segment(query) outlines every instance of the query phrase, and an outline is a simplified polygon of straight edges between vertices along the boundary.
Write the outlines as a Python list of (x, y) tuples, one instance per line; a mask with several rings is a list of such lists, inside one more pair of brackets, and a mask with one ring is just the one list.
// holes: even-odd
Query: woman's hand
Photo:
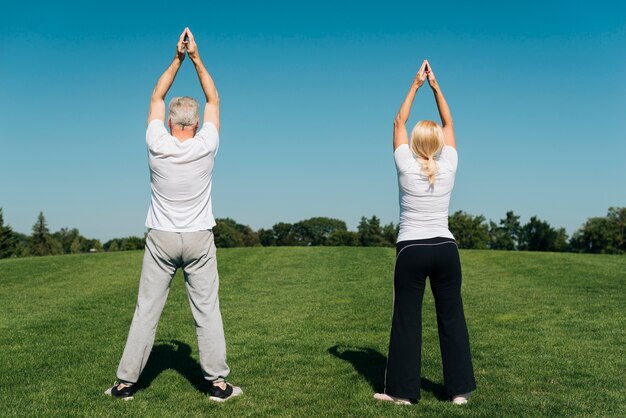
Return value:
[(444, 134), (444, 143), (456, 149), (456, 143), (451, 112), (449, 107), (443, 95), (431, 66), (426, 59), (426, 72), (429, 84), (433, 91), (439, 112)]
[(426, 78), (426, 71), (427, 61), (424, 60), (410, 88), (404, 101), (401, 106), (399, 111), (394, 121), (394, 131), (393, 140), (394, 150), (398, 148), (401, 145), (408, 144), (408, 134), (406, 128), (406, 123), (409, 117), (411, 107), (418, 89), (422, 86)]
[(426, 68), (427, 68), (428, 61), (424, 60), (417, 74), (416, 75), (414, 82), (414, 86), (417, 88), (421, 87), (425, 81), (427, 76)]
[(433, 71), (427, 60), (426, 62), (427, 66), (426, 68), (426, 72), (429, 84), (432, 89), (435, 90), (439, 88), (439, 86)]

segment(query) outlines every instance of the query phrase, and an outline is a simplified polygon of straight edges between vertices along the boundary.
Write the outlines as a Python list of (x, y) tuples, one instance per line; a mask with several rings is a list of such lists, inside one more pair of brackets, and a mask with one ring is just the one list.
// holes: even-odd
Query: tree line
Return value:
[(624, 254), (626, 250), (624, 231), (626, 220), (626, 207), (619, 208), (611, 207), (605, 217), (596, 217), (590, 218), (569, 238), (564, 228), (554, 228), (549, 223), (534, 216), (525, 224), (521, 224), (520, 219), (513, 211), (507, 212), (505, 217), (497, 223), (493, 221), (486, 222), (484, 216), (473, 216), (460, 211), (454, 213), (449, 219), (449, 228), (454, 235), (460, 248), (511, 250), (566, 252), (617, 254)]
[[(485, 217), (481, 215), (475, 216), (462, 211), (458, 211), (449, 216), (449, 228), (461, 249), (485, 249), (620, 254), (625, 254), (624, 227), (626, 223), (626, 208), (617, 208), (611, 207), (605, 217), (590, 218), (569, 238), (565, 229), (552, 227), (549, 223), (534, 216), (525, 224), (520, 223), (520, 216), (509, 210), (503, 219), (487, 222)], [(344, 221), (331, 218), (317, 217), (297, 222), (293, 224), (280, 222), (269, 229), (260, 229), (256, 231), (231, 219), (219, 219), (214, 230), (217, 247), (267, 246), (394, 246), (397, 238), (399, 227), (391, 223), (382, 226), (379, 218), (373, 216), (370, 218), (362, 217), (357, 227), (357, 231), (349, 231)]]
[(79, 230), (75, 228), (61, 228), (58, 232), (50, 233), (44, 214), (40, 212), (35, 223), (32, 228), (32, 234), (28, 235), (13, 231), (11, 227), (4, 224), (3, 211), (0, 207), (0, 258), (37, 256), (84, 253), (92, 252), (134, 250), (143, 249), (145, 245), (145, 238), (136, 237), (116, 238), (108, 241), (103, 245), (100, 240), (87, 238), (80, 234)]
[[(624, 254), (626, 250), (624, 235), (626, 220), (626, 207), (610, 207), (606, 216), (590, 218), (569, 238), (564, 228), (553, 228), (549, 223), (534, 216), (525, 224), (520, 223), (520, 217), (510, 210), (499, 222), (489, 221), (482, 215), (475, 216), (458, 210), (449, 217), (449, 227), (455, 238), (459, 247), (465, 249), (483, 249)], [(377, 216), (361, 218), (356, 231), (350, 231), (343, 220), (325, 217), (315, 217), (294, 223), (279, 222), (270, 228), (255, 230), (230, 218), (217, 219), (214, 229), (216, 247), (220, 248), (262, 246), (395, 246), (399, 226), (393, 223), (383, 225)], [(44, 215), (40, 212), (30, 235), (14, 232), (10, 226), (4, 224), (3, 212), (0, 207), (0, 258), (83, 253), (88, 252), (140, 250), (145, 247), (145, 237), (132, 236), (112, 239), (102, 244), (99, 240), (86, 238), (76, 229), (63, 228), (53, 234), (49, 231)]]

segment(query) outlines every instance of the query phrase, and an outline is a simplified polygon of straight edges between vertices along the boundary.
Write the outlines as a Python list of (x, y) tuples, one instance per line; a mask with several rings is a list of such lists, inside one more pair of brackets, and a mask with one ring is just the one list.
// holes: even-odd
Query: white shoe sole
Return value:
[(463, 405), (467, 404), (471, 394), (469, 393), (465, 393), (467, 394), (459, 394), (453, 397), (451, 402), (455, 405)]
[(231, 395), (229, 397), (225, 398), (221, 398), (213, 396), (209, 396), (209, 400), (222, 403), (227, 401), (235, 397), (239, 396), (243, 394), (243, 391), (238, 387), (233, 387), (233, 391)]
[[(104, 393), (105, 394), (113, 397), (112, 392), (112, 388), (108, 388)], [(128, 396), (130, 397), (121, 398), (117, 398), (125, 401), (133, 400), (135, 398), (132, 396)]]
[(411, 405), (411, 402), (407, 400), (394, 397), (391, 396), (383, 393), (377, 393), (373, 396), (375, 400), (386, 402), (391, 402), (400, 405)]

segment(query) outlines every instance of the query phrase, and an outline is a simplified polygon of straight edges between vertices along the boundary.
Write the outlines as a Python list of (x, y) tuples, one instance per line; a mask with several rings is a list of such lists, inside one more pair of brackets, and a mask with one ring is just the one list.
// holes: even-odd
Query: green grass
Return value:
[(383, 248), (244, 248), (219, 250), (218, 257), (221, 285), (221, 300), (232, 381), (244, 387), (244, 396), (224, 404), (212, 404), (198, 388), (201, 382), (194, 326), (181, 276), (176, 277), (159, 326), (155, 347), (143, 377), (143, 387), (132, 402), (121, 402), (103, 395), (103, 391), (112, 383), (134, 309), (142, 252), (134, 252), (0, 260), (0, 413), (4, 416), (364, 416), (626, 416), (626, 257), (589, 255), (483, 251), (462, 251), (464, 275), (463, 292), (478, 388), (468, 406), (458, 408), (443, 400), (442, 375), (432, 295), (427, 291), (424, 306), (423, 384), (421, 403), (409, 407), (379, 403), (372, 399), (373, 391), (382, 384), (390, 323), (394, 250)]

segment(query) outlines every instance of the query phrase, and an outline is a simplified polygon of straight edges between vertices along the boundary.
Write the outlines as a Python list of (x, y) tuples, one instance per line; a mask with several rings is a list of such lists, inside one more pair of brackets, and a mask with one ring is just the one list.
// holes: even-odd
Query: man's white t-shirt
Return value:
[(219, 136), (216, 125), (206, 121), (194, 137), (183, 142), (169, 134), (162, 120), (155, 119), (149, 122), (146, 135), (151, 183), (151, 201), (146, 220), (146, 227), (158, 230), (174, 232), (189, 232), (212, 229), (216, 225), (212, 210), (211, 194), (214, 160), (219, 144)]
[(421, 170), (421, 163), (415, 158), (407, 143), (403, 144), (394, 150), (394, 157), (398, 174), (400, 211), (400, 228), (397, 242), (440, 237), (454, 238), (448, 227), (448, 209), (458, 163), (458, 157), (455, 148), (448, 146), (444, 146), (437, 161), (439, 170), (434, 185), (430, 185), (427, 177)]

